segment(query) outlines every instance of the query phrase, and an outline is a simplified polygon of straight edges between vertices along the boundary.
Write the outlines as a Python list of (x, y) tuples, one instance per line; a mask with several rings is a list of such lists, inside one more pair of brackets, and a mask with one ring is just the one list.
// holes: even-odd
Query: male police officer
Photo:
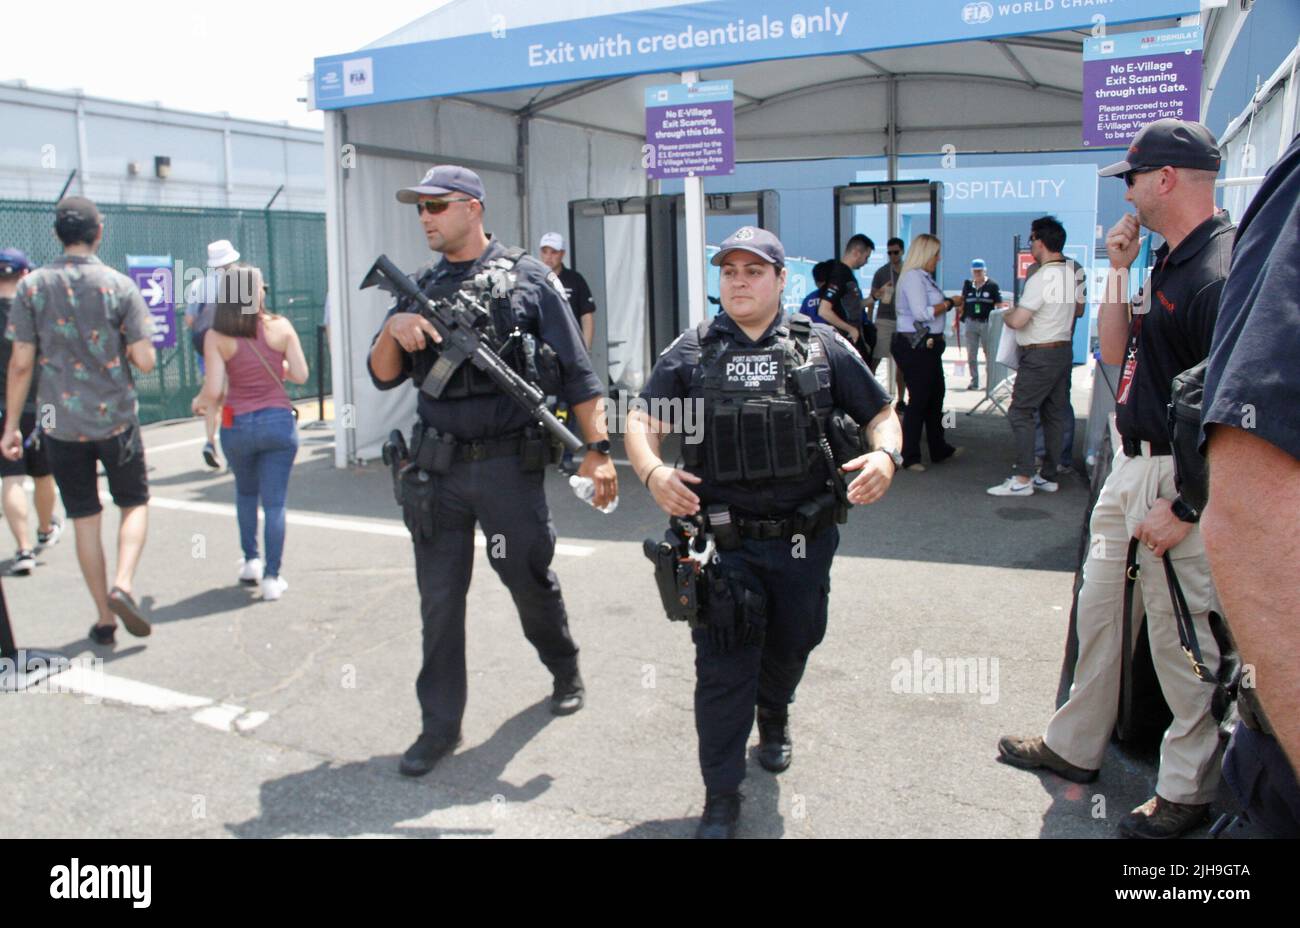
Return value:
[[(843, 471), (861, 471), (847, 489), (847, 501), (868, 505), (884, 495), (900, 462), (901, 428), (887, 398), (852, 345), (829, 326), (781, 312), (781, 294), (786, 282), (784, 247), (772, 233), (746, 226), (724, 241), (712, 263), (721, 267), (721, 314), (682, 335), (662, 353), (641, 396), (647, 409), (632, 412), (625, 441), (630, 461), (662, 510), (674, 517), (705, 515), (718, 550), (719, 562), (705, 569), (709, 593), (706, 622), (694, 630), (697, 677), (695, 711), (706, 803), (697, 837), (733, 837), (741, 800), (738, 790), (745, 774), (745, 746), (757, 712), (760, 763), (771, 772), (783, 772), (793, 759), (787, 712), (809, 656), (825, 634), (830, 567), (846, 505), (831, 481), (842, 480), (821, 437), (833, 427), (832, 416), (845, 412), (861, 423), (874, 451), (846, 461)], [(658, 457), (662, 435), (676, 428), (678, 413), (664, 409), (688, 401), (704, 406), (704, 436), (686, 436), (682, 454), (687, 469), (676, 469)], [(851, 425), (854, 445), (861, 438)]]
[[(534, 421), (467, 361), (454, 374), (438, 400), (421, 391), (418, 397), (418, 420), (410, 445), (412, 464), (401, 484), (404, 517), (413, 536), (423, 627), (423, 662), (416, 686), (423, 717), (422, 734), (403, 756), (399, 770), (407, 776), (422, 776), (457, 745), (466, 701), (465, 604), (474, 554), (474, 526), (477, 519), (489, 540), (490, 563), (510, 591), (519, 611), (524, 633), (554, 677), (551, 712), (565, 715), (582, 708), (584, 692), (559, 584), (550, 566), (556, 540), (542, 485), (551, 446)], [(594, 506), (603, 507), (617, 497), (617, 478), (609, 453), (601, 388), (557, 279), (539, 261), (489, 238), (483, 231), (484, 189), (479, 176), (461, 166), (434, 166), (417, 185), (397, 191), (398, 202), (416, 205), (429, 247), (443, 259), (419, 274), (415, 282), (430, 299), (447, 298), (463, 290), (492, 313), (483, 336), (521, 374), (534, 369), (550, 348), (558, 362), (554, 390), (568, 400), (591, 443), (578, 473), (595, 480)], [(374, 340), (369, 357), (370, 376), (378, 389), (392, 389), (409, 378), (418, 389), (439, 357), (439, 337), (433, 325), (406, 300), (398, 300)], [(525, 336), (507, 340), (516, 327)]]

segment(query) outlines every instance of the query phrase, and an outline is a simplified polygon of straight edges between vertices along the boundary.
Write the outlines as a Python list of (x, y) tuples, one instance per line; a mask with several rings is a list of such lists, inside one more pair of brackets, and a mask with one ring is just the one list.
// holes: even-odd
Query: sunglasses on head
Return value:
[(1157, 167), (1130, 170), (1123, 175), (1127, 187), (1132, 188), (1135, 183), (1135, 175), (1159, 171), (1163, 168)]
[(450, 204), (460, 202), (468, 202), (474, 198), (461, 197), (463, 198), (439, 199), (434, 199), (421, 201), (417, 202), (417, 213), (422, 214), (426, 212), (432, 215), (439, 214), (447, 210)]

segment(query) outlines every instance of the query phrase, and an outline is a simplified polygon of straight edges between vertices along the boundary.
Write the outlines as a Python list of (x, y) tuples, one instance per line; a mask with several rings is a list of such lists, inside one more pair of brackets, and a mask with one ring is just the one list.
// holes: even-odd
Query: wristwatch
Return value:
[(901, 454), (897, 449), (890, 446), (885, 446), (874, 450), (886, 453), (891, 459), (894, 465), (895, 472), (902, 469), (903, 462), (903, 458)]
[(607, 439), (596, 442), (588, 443), (585, 446), (586, 450), (603, 454), (608, 456), (611, 451), (611, 442)]
[(1180, 495), (1173, 500), (1171, 507), (1172, 513), (1179, 519), (1184, 522), (1194, 524), (1198, 522), (1200, 517), (1200, 513), (1183, 500)]

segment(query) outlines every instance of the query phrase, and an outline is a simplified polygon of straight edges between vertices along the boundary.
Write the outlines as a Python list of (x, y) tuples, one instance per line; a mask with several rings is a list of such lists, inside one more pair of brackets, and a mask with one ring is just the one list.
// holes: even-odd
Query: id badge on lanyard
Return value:
[(1129, 398), (1132, 382), (1136, 373), (1138, 346), (1144, 317), (1149, 308), (1149, 299), (1147, 294), (1151, 284), (1149, 272), (1142, 288), (1132, 302), (1132, 318), (1126, 356), (1116, 397), (1117, 406), (1126, 404)]

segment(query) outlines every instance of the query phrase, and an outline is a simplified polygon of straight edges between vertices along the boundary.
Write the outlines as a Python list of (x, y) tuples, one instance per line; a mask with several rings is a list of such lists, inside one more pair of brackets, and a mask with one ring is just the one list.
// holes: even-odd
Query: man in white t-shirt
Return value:
[[(1055, 217), (1043, 216), (1031, 224), (1030, 249), (1040, 268), (1027, 280), (1020, 301), (1003, 316), (1007, 326), (1015, 330), (1019, 364), (1008, 415), (1016, 446), (1016, 462), (1012, 477), (986, 491), (993, 496), (1031, 496), (1034, 491), (1055, 492), (1071, 380), (1073, 323), (1075, 315), (1077, 282), (1073, 264), (1067, 263), (1062, 253), (1067, 238), (1064, 228)], [(1041, 470), (1035, 470), (1036, 413), (1043, 427), (1045, 444)]]

